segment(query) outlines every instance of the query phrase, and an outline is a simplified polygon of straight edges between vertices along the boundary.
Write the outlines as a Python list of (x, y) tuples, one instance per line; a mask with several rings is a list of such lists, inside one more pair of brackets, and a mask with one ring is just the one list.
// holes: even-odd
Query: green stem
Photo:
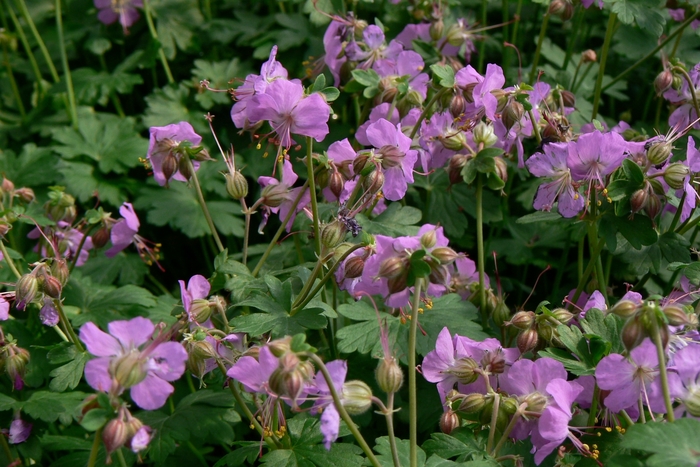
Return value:
[(511, 44), (516, 45), (517, 35), (520, 23), (521, 14), (523, 2), (523, 0), (518, 0), (516, 9), (516, 13), (515, 15), (516, 19), (513, 26), (513, 29), (510, 41)]
[(681, 235), (683, 235), (700, 222), (700, 216), (698, 216), (694, 218), (692, 218), (692, 214), (691, 213), (691, 217), (688, 218), (685, 223), (680, 226), (678, 232)]
[(303, 195), (305, 190), (308, 186), (310, 180), (307, 180), (302, 187), (292, 205), (287, 215), (278, 229), (273, 238), (252, 272), (253, 277), (256, 277), (276, 244), (282, 233), (285, 229), (287, 224), (296, 210), (296, 208)]
[[(686, 192), (684, 191), (673, 219), (667, 231), (670, 232), (674, 231), (679, 222), (682, 211), (682, 207), (685, 201), (686, 197)], [(700, 113), (697, 114), (700, 115)]]
[(73, 127), (76, 129), (78, 128), (78, 119), (76, 102), (74, 89), (68, 61), (63, 30), (61, 0), (56, 0), (55, 4), (56, 12), (56, 21), (61, 59), (68, 96), (69, 111)]
[(225, 249), (220, 239), (212, 218), (206, 204), (200, 184), (195, 170), (189, 155), (185, 153), (182, 157), (186, 157), (188, 167), (192, 175), (191, 177), (199, 203), (219, 252), (223, 252)]
[(73, 343), (75, 345), (79, 352), (84, 352), (85, 349), (75, 332), (63, 309), (61, 301), (58, 299), (54, 299), (53, 302), (59, 316), (59, 319), (63, 324), (66, 329), (68, 336)]
[(21, 42), (26, 52), (33, 72), (36, 80), (40, 95), (43, 96), (46, 90), (44, 84), (38, 64), (38, 63), (30, 46), (23, 29), (13, 9), (9, 3), (9, 0), (6, 0), (6, 9), (17, 32)]
[(535, 81), (538, 63), (544, 38), (546, 33), (550, 15), (549, 9), (548, 7), (542, 22), (534, 57), (529, 79), (529, 80), (532, 85)]
[(574, 19), (573, 33), (567, 42), (567, 49), (565, 59), (561, 70), (566, 70), (573, 54), (573, 51), (578, 38), (579, 33), (583, 19), (586, 9), (580, 6), (577, 11), (575, 21)]
[(659, 366), (659, 373), (662, 389), (662, 391), (667, 412), (667, 419), (670, 423), (675, 421), (672, 401), (670, 395), (666, 365), (666, 356), (661, 337), (659, 326), (659, 322), (656, 316), (652, 316), (652, 337), (656, 347)]
[(673, 73), (674, 72), (680, 73), (684, 78), (688, 84), (690, 93), (692, 97), (693, 105), (696, 112), (696, 116), (700, 116), (700, 106), (698, 103), (695, 86), (689, 75), (686, 70), (678, 66), (676, 66), (672, 68)]
[(22, 119), (26, 118), (26, 113), (25, 109), (14, 75), (12, 68), (10, 64), (9, 56), (7, 51), (7, 47), (3, 42), (3, 58), (5, 63), (8, 76), (15, 100), (17, 104), (18, 110)]
[(389, 441), (394, 467), (401, 467), (396, 443), (396, 439), (394, 431), (393, 417), (394, 407), (394, 393), (387, 393), (387, 410), (385, 414), (387, 425), (387, 429)]
[(308, 352), (304, 354), (319, 368), (325, 379), (334, 402), (335, 407), (341, 417), (346, 423), (351, 432), (369, 460), (374, 467), (381, 467), (381, 465), (369, 446), (359, 431), (344, 407), (341, 401), (338, 393), (335, 387), (331, 376), (323, 361), (315, 354)]
[(321, 271), (323, 266), (322, 258), (319, 258), (316, 263), (308, 279), (297, 297), (295, 301), (292, 305), (292, 310), (289, 315), (292, 316), (297, 312), (299, 302), (304, 302), (311, 289), (312, 288), (316, 278)]
[(532, 109), (531, 108), (528, 112), (529, 117), (532, 123), (533, 129), (538, 145), (540, 145), (542, 142), (539, 125), (534, 116)]
[(252, 213), (248, 209), (247, 204), (243, 196), (240, 200), (242, 211), (245, 217), (245, 221), (244, 240), (242, 254), (242, 264), (247, 266), (247, 262), (249, 239), (249, 234), (251, 221), (251, 217)]
[[(264, 431), (262, 427), (246, 404), (240, 392), (237, 387), (238, 382), (230, 378), (228, 380), (228, 386), (238, 405), (249, 420), (254, 429), (263, 437), (267, 445), (272, 449), (276, 449), (281, 448), (281, 445), (277, 439), (272, 437), (264, 437)], [(217, 361), (218, 366), (223, 375), (226, 375), (226, 369), (221, 362)]]
[(585, 82), (586, 78), (590, 72), (595, 62), (591, 62), (587, 64), (586, 69), (585, 69), (583, 74), (576, 84), (575, 82), (573, 86), (571, 92), (575, 93), (579, 90), (578, 89), (583, 82)]
[(321, 248), (320, 230), (318, 209), (316, 193), (314, 168), (313, 167), (313, 140), (311, 137), (307, 137), (307, 170), (310, 194), (314, 233), (314, 241), (316, 254), (320, 262)]
[[(502, 12), (503, 34), (503, 39), (504, 41), (508, 39), (509, 25), (508, 26), (509, 18), (509, 0), (502, 0), (502, 6), (501, 4)], [(511, 47), (502, 47), (502, 65), (505, 77), (507, 82), (509, 82), (508, 77), (509, 71)]]
[(72, 272), (78, 261), (84, 245), (89, 237), (88, 236), (92, 229), (94, 228), (95, 224), (91, 224), (88, 228), (83, 234), (83, 236), (75, 253), (74, 252), (74, 257), (69, 268), (69, 272)]
[(606, 33), (602, 49), (598, 74), (595, 87), (593, 109), (591, 119), (592, 120), (597, 117), (602, 91), (602, 86), (608, 54), (612, 40), (612, 37), (614, 32), (617, 15), (613, 12), (611, 12), (607, 26)]
[(580, 296), (586, 283), (596, 264), (597, 259), (601, 252), (605, 244), (605, 238), (600, 238), (595, 248), (592, 252), (592, 255), (587, 266), (582, 275), (574, 295), (571, 300), (571, 303), (568, 308), (572, 308)]
[(494, 400), (492, 408), (491, 421), (489, 427), (489, 432), (486, 450), (489, 453), (493, 447), (498, 418), (498, 414), (500, 407), (500, 396), (497, 392), (494, 396)]
[(190, 450), (204, 467), (208, 467), (208, 463), (207, 463), (205, 458), (204, 457), (189, 439), (186, 443), (188, 447)]
[(54, 82), (58, 83), (60, 80), (59, 75), (46, 46), (33, 21), (25, 3), (24, 0), (15, 0), (15, 3), (20, 11), (20, 12), (30, 29), (41, 51), (48, 66)]
[(298, 306), (293, 306), (289, 316), (292, 316), (305, 307), (318, 293), (328, 280), (333, 277), (334, 274), (337, 269), (350, 254), (358, 249), (366, 246), (366, 244), (362, 243), (353, 246), (347, 250), (345, 252), (335, 263), (324, 276), (319, 283), (304, 299)]
[(422, 122), (425, 118), (432, 107), (443, 95), (451, 90), (450, 88), (442, 88), (434, 95), (425, 107), (421, 113), (409, 136), (412, 141), (418, 131), (420, 127)]
[[(484, 73), (485, 48), (485, 40), (482, 40), (479, 45), (479, 50), (478, 69), (480, 73)], [(487, 16), (488, 0), (482, 0), (481, 17), (481, 26), (482, 28), (486, 26)]]
[(573, 93), (575, 88), (575, 83), (582, 64), (584, 62), (580, 59), (576, 67), (574, 74), (570, 83), (569, 88)]
[(416, 358), (416, 345), (418, 318), (418, 310), (420, 306), (420, 298), (424, 279), (420, 278), (416, 280), (414, 288), (414, 299), (411, 314), (411, 319), (409, 331), (408, 350), (408, 372), (409, 380), (408, 384), (409, 396), (409, 419), (410, 425), (409, 429), (410, 435), (410, 467), (417, 467), (417, 431), (418, 422), (417, 417)]
[(476, 201), (477, 259), (477, 264), (479, 276), (479, 296), (480, 312), (483, 326), (486, 327), (488, 324), (488, 317), (486, 307), (485, 272), (485, 256), (484, 247), (483, 224), (483, 179), (482, 174), (477, 174)]
[(118, 459), (120, 467), (127, 467), (127, 464), (125, 459), (121, 448), (120, 448), (116, 450), (117, 459)]
[(507, 440), (510, 433), (513, 430), (521, 416), (522, 412), (526, 407), (527, 403), (525, 403), (520, 405), (520, 406), (516, 412), (512, 417), (509, 423), (501, 437), (498, 443), (494, 449), (491, 454), (493, 457), (497, 457), (498, 453), (503, 446)]
[(675, 31), (670, 34), (651, 51), (614, 78), (604, 86), (602, 87), (602, 91), (608, 89), (647, 60), (653, 56), (673, 39), (677, 35), (682, 32), (689, 25), (700, 15), (700, 11), (697, 11), (683, 22), (679, 26)]
[(100, 427), (95, 433), (95, 437), (91, 449), (88, 462), (87, 467), (95, 467), (99, 450), (102, 431), (104, 427)]
[(17, 268), (14, 263), (5, 246), (3, 241), (0, 238), (0, 250), (2, 253), (5, 261), (8, 265), (15, 276), (19, 279), (22, 275)]
[[(600, 252), (598, 252), (595, 262), (595, 266), (598, 289), (602, 294), (606, 303), (608, 303), (607, 288)], [(591, 252), (592, 259), (596, 249), (596, 239), (599, 237), (595, 222), (590, 222), (588, 227), (589, 247)]]
[(598, 408), (598, 401), (600, 393), (600, 389), (596, 382), (594, 388), (589, 415), (587, 422), (587, 427), (594, 427), (596, 419), (596, 415)]
[(158, 49), (159, 57), (161, 62), (169, 84), (175, 84), (175, 81), (171, 71), (164, 51), (160, 42), (158, 38), (156, 29), (153, 21), (151, 12), (149, 4), (149, 0), (143, 0), (143, 8), (150, 33), (152, 38), (158, 45)]

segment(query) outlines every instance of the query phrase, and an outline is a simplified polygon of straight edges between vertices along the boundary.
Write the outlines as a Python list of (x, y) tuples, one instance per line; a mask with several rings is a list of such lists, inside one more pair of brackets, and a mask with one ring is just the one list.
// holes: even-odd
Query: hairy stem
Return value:
[(668, 378), (666, 366), (666, 357), (659, 326), (659, 322), (656, 316), (652, 316), (652, 338), (656, 347), (659, 367), (659, 373), (664, 401), (667, 413), (666, 415), (669, 422), (674, 422), (675, 418), (673, 410), (673, 406), (668, 383)]
[(493, 404), (492, 409), (491, 419), (489, 427), (489, 432), (486, 450), (489, 453), (493, 447), (494, 442), (499, 410), (500, 406), (500, 396), (497, 392), (494, 396), (494, 400)]
[(336, 409), (342, 418), (346, 423), (351, 432), (369, 460), (374, 467), (381, 467), (381, 465), (369, 446), (359, 431), (344, 407), (337, 391), (335, 387), (331, 376), (323, 361), (315, 354), (308, 352), (305, 354), (315, 365), (322, 373), (329, 389)]
[(693, 106), (696, 112), (696, 116), (700, 118), (700, 106), (698, 103), (695, 86), (688, 73), (681, 67), (677, 66), (672, 68), (672, 72), (681, 74), (688, 84), (690, 93), (692, 97)]
[[(48, 66), (54, 82), (58, 83), (60, 80), (57, 70), (51, 58), (45, 43), (42, 38), (29, 12), (24, 0), (15, 0), (15, 3), (24, 19), (29, 27), (41, 51)], [(61, 10), (57, 10), (58, 13)]]
[(63, 30), (61, 0), (56, 0), (55, 4), (56, 12), (56, 22), (58, 35), (58, 39), (64, 76), (68, 97), (69, 111), (73, 127), (73, 128), (77, 129), (78, 125), (78, 120), (75, 93), (74, 89), (66, 52), (65, 41)]
[(593, 108), (591, 120), (597, 117), (602, 91), (602, 85), (608, 54), (610, 47), (617, 17), (616, 13), (611, 12), (607, 26), (606, 33), (602, 49), (599, 68), (595, 86)]
[(530, 83), (533, 84), (535, 80), (537, 71), (537, 67), (539, 60), (541, 49), (546, 32), (550, 16), (549, 8), (548, 7), (542, 22), (541, 27), (535, 52), (529, 78)]
[(160, 42), (158, 38), (156, 29), (153, 21), (151, 12), (149, 4), (149, 0), (143, 0), (143, 8), (150, 33), (153, 40), (159, 44), (158, 49), (158, 54), (169, 84), (175, 84), (175, 81), (171, 71), (164, 51)]
[(394, 431), (393, 417), (394, 407), (394, 398), (395, 394), (392, 392), (387, 395), (387, 409), (385, 415), (390, 448), (391, 450), (394, 467), (401, 467), (396, 443), (396, 439)]
[(486, 307), (485, 272), (485, 256), (484, 247), (483, 224), (483, 178), (482, 174), (477, 174), (476, 201), (477, 258), (477, 263), (479, 278), (479, 296), (480, 312), (483, 326), (487, 327), (488, 321), (488, 317)]
[(0, 251), (3, 254), (3, 258), (8, 265), (15, 276), (19, 279), (22, 275), (17, 268), (7, 250), (4, 243), (0, 238)]
[(320, 230), (318, 209), (316, 193), (314, 168), (313, 167), (313, 140), (311, 137), (307, 137), (307, 154), (306, 158), (308, 179), (309, 184), (312, 214), (313, 220), (312, 218), (314, 233), (314, 241), (316, 254), (320, 262), (321, 248)]
[(416, 342), (417, 334), (418, 316), (420, 305), (420, 298), (424, 279), (420, 278), (415, 281), (413, 303), (411, 314), (411, 321), (409, 330), (408, 351), (408, 372), (409, 380), (408, 384), (409, 396), (409, 420), (410, 424), (409, 428), (410, 436), (410, 467), (417, 467), (417, 398), (416, 377), (417, 373), (416, 366)]
[(61, 301), (58, 299), (54, 299), (53, 302), (59, 316), (59, 319), (63, 324), (66, 329), (69, 338), (77, 348), (80, 352), (84, 352), (85, 349), (75, 332), (63, 309)]
[(225, 249), (220, 239), (212, 218), (206, 204), (200, 184), (195, 170), (191, 160), (188, 154), (183, 154), (186, 158), (189, 169), (192, 175), (191, 177), (200, 206), (218, 249), (221, 253)]
[(100, 427), (95, 433), (95, 437), (91, 448), (88, 462), (87, 467), (95, 467), (99, 450), (102, 431), (104, 427)]

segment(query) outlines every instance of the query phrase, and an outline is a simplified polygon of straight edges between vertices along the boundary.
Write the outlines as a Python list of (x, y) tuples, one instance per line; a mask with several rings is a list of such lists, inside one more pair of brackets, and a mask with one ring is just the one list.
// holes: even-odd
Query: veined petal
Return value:
[(148, 341), (153, 334), (155, 327), (149, 319), (142, 317), (137, 317), (130, 320), (112, 321), (108, 326), (109, 333), (120, 341), (124, 349), (137, 348)]
[(80, 330), (80, 338), (85, 344), (88, 351), (92, 354), (99, 357), (109, 357), (123, 354), (124, 350), (117, 339), (101, 330), (92, 322), (88, 322), (83, 325)]
[(143, 381), (131, 388), (131, 397), (136, 404), (141, 408), (145, 410), (155, 410), (163, 406), (168, 398), (174, 391), (173, 386), (164, 380), (150, 373)]

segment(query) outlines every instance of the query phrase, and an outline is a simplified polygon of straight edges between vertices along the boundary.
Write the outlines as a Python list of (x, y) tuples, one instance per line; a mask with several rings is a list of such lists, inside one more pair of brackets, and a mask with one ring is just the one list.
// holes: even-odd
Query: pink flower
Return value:
[(201, 275), (196, 275), (191, 277), (186, 288), (183, 280), (178, 281), (180, 285), (182, 302), (186, 312), (187, 312), (190, 321), (194, 321), (194, 317), (191, 311), (192, 304), (194, 300), (198, 300), (207, 299), (211, 286), (206, 278)]
[(108, 326), (109, 334), (102, 331), (93, 323), (87, 322), (80, 330), (80, 338), (85, 344), (89, 352), (97, 357), (87, 362), (85, 369), (85, 376), (88, 383), (93, 389), (118, 395), (126, 389), (131, 389), (131, 397), (138, 406), (146, 410), (154, 410), (163, 406), (174, 389), (169, 382), (179, 379), (185, 371), (185, 366), (188, 356), (183, 346), (176, 342), (164, 342), (162, 335), (152, 339), (155, 327), (151, 321), (142, 317), (137, 317), (127, 321), (113, 321)]
[(147, 240), (138, 234), (140, 223), (131, 203), (125, 203), (120, 208), (120, 213), (123, 217), (112, 226), (110, 237), (113, 246), (105, 252), (106, 256), (111, 258), (133, 243), (142, 259), (148, 264), (156, 263), (160, 267), (158, 262), (160, 245)]
[(128, 28), (139, 19), (139, 14), (136, 7), (143, 7), (143, 0), (94, 0), (94, 4), (99, 10), (98, 15), (98, 19), (105, 24), (110, 25), (118, 20), (122, 26), (124, 34), (128, 34)]
[[(185, 182), (189, 179), (180, 172), (180, 161), (183, 152), (192, 147), (196, 147), (201, 143), (202, 139), (188, 122), (182, 122), (161, 127), (151, 127), (149, 145), (147, 156), (152, 166), (155, 180), (162, 186), (167, 186), (171, 178)], [(195, 172), (199, 168), (199, 161), (192, 161)]]

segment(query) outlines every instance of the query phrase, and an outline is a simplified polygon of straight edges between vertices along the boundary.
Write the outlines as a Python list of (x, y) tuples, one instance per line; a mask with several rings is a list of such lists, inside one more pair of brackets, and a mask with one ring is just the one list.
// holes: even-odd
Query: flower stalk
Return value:
[(313, 167), (313, 140), (311, 137), (307, 137), (307, 152), (306, 161), (311, 203), (313, 228), (314, 230), (314, 241), (316, 253), (320, 263), (321, 247), (320, 229), (319, 222), (318, 207), (316, 193), (314, 168)]
[(661, 383), (663, 397), (667, 413), (666, 415), (669, 422), (674, 422), (675, 418), (672, 401), (670, 394), (666, 364), (666, 356), (665, 351), (661, 337), (659, 319), (655, 314), (652, 318), (652, 323), (651, 336), (656, 347), (658, 360), (660, 381)]
[(617, 14), (611, 11), (607, 26), (606, 33), (602, 49), (598, 73), (595, 86), (593, 108), (591, 119), (595, 119), (597, 117), (602, 91), (602, 85), (607, 59), (615, 28)]
[(420, 305), (420, 298), (422, 291), (423, 283), (423, 279), (419, 277), (416, 281), (414, 288), (414, 297), (411, 314), (411, 321), (409, 330), (408, 353), (408, 367), (409, 410), (409, 417), (410, 425), (409, 429), (410, 435), (410, 467), (417, 467), (417, 398), (416, 377), (417, 373), (416, 366), (416, 345), (418, 316)]
[(201, 208), (219, 252), (223, 252), (225, 249), (221, 241), (209, 211), (206, 205), (203, 194), (195, 169), (189, 156), (190, 155), (184, 152), (183, 157), (186, 157), (188, 167), (192, 175), (191, 179), (193, 183)]
[(534, 83), (537, 76), (537, 67), (539, 60), (541, 49), (544, 39), (548, 25), (550, 14), (549, 8), (547, 8), (546, 12), (542, 21), (540, 31), (531, 69), (529, 79), (530, 83)]
[(58, 35), (58, 39), (65, 82), (68, 96), (69, 112), (73, 128), (78, 129), (78, 119), (75, 93), (67, 57), (63, 28), (62, 13), (61, 0), (56, 0), (55, 4), (56, 14), (56, 22)]
[(158, 54), (161, 62), (169, 84), (175, 84), (175, 80), (170, 69), (165, 53), (160, 42), (158, 38), (157, 32), (153, 21), (148, 0), (143, 0), (143, 8), (150, 33), (152, 38), (158, 45)]
[(482, 174), (477, 174), (476, 201), (476, 208), (477, 252), (477, 263), (479, 278), (479, 296), (480, 312), (482, 319), (482, 323), (485, 327), (488, 323), (488, 317), (486, 307), (485, 272), (485, 256), (483, 230), (483, 178)]

